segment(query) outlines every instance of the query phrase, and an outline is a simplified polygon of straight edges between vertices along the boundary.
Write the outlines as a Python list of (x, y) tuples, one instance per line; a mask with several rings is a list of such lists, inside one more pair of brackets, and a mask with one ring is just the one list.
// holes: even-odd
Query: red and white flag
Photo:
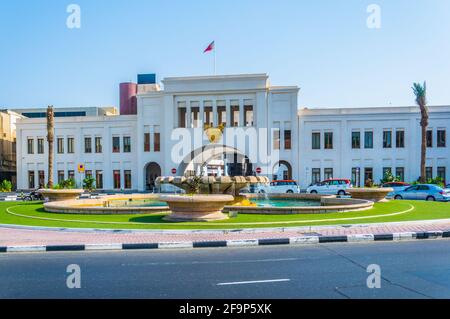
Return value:
[(210, 43), (206, 49), (205, 49), (203, 53), (206, 53), (214, 50), (215, 48), (215, 41), (214, 41)]

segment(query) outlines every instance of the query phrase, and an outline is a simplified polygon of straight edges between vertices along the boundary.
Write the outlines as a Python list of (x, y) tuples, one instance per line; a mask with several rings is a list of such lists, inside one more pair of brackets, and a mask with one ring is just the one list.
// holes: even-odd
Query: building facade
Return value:
[[(156, 177), (195, 174), (264, 175), (277, 179), (296, 179), (303, 188), (316, 181), (332, 177), (351, 178), (355, 185), (362, 185), (368, 179), (378, 182), (389, 171), (407, 181), (414, 181), (419, 177), (420, 149), (420, 116), (418, 107), (330, 109), (298, 109), (298, 86), (278, 87), (270, 85), (267, 74), (165, 78), (162, 82), (163, 90), (154, 80), (154, 76), (139, 76), (146, 81), (121, 84), (121, 115), (113, 115), (74, 117), (59, 117), (55, 119), (55, 148), (54, 181), (60, 181), (72, 177), (79, 183), (87, 174), (97, 179), (97, 188), (105, 190), (145, 191), (153, 188)], [(44, 118), (21, 119), (17, 124), (17, 157), (18, 189), (32, 189), (44, 185), (47, 180), (47, 158), (46, 123)], [(436, 106), (430, 108), (429, 145), (427, 163), (427, 176), (432, 177), (440, 176), (449, 181), (450, 151), (446, 136), (450, 126), (450, 106)], [(77, 171), (81, 163), (85, 171)]]
[(6, 179), (12, 182), (13, 186), (16, 186), (16, 122), (23, 117), (22, 116), (12, 111), (5, 110), (0, 112), (0, 182)]

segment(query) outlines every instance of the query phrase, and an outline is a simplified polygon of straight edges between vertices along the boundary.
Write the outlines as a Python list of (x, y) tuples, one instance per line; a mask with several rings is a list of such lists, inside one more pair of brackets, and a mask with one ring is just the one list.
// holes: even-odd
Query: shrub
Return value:
[(399, 177), (395, 177), (391, 172), (386, 172), (384, 175), (383, 179), (380, 180), (380, 184), (383, 184), (391, 182), (399, 182), (401, 181)]
[(0, 192), (11, 192), (12, 190), (12, 183), (8, 180), (3, 180), (1, 184), (0, 185)]
[(83, 181), (83, 189), (87, 190), (87, 191), (91, 192), (95, 190), (96, 184), (95, 186), (96, 180), (91, 176), (87, 176)]
[(72, 189), (76, 188), (76, 183), (74, 179), (70, 178), (68, 179), (63, 181), (58, 184), (54, 185), (53, 189)]
[(427, 180), (428, 185), (429, 184), (433, 184), (438, 186), (442, 188), (445, 188), (444, 182), (442, 178), (438, 177), (434, 178), (432, 178)]

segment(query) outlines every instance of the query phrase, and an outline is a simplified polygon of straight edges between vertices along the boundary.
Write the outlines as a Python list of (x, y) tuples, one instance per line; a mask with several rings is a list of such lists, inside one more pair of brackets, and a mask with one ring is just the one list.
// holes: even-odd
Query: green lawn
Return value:
[[(316, 225), (357, 224), (438, 219), (450, 218), (450, 203), (425, 202), (421, 201), (390, 201), (392, 202), (375, 204), (374, 208), (366, 211), (358, 212), (324, 214), (308, 215), (242, 215), (228, 220), (208, 223), (171, 223), (163, 221), (162, 217), (166, 214), (144, 215), (71, 215), (45, 213), (42, 203), (24, 203), (0, 202), (0, 224), (8, 224), (56, 227), (115, 229), (230, 229), (272, 227), (312, 226)], [(7, 207), (13, 213), (25, 216), (17, 216), (7, 213)]]

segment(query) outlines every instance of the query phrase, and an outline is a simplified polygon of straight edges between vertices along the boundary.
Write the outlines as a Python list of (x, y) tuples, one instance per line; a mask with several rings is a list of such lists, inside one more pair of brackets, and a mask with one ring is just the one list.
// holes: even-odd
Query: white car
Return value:
[(264, 193), (271, 194), (284, 194), (286, 193), (291, 194), (296, 193), (300, 193), (300, 188), (295, 180), (279, 180), (277, 181), (273, 181), (268, 185), (260, 186), (256, 191), (257, 193), (264, 194)]
[(346, 195), (346, 190), (353, 187), (349, 179), (330, 179), (319, 183), (314, 184), (307, 188), (307, 193), (314, 194), (340, 195)]

